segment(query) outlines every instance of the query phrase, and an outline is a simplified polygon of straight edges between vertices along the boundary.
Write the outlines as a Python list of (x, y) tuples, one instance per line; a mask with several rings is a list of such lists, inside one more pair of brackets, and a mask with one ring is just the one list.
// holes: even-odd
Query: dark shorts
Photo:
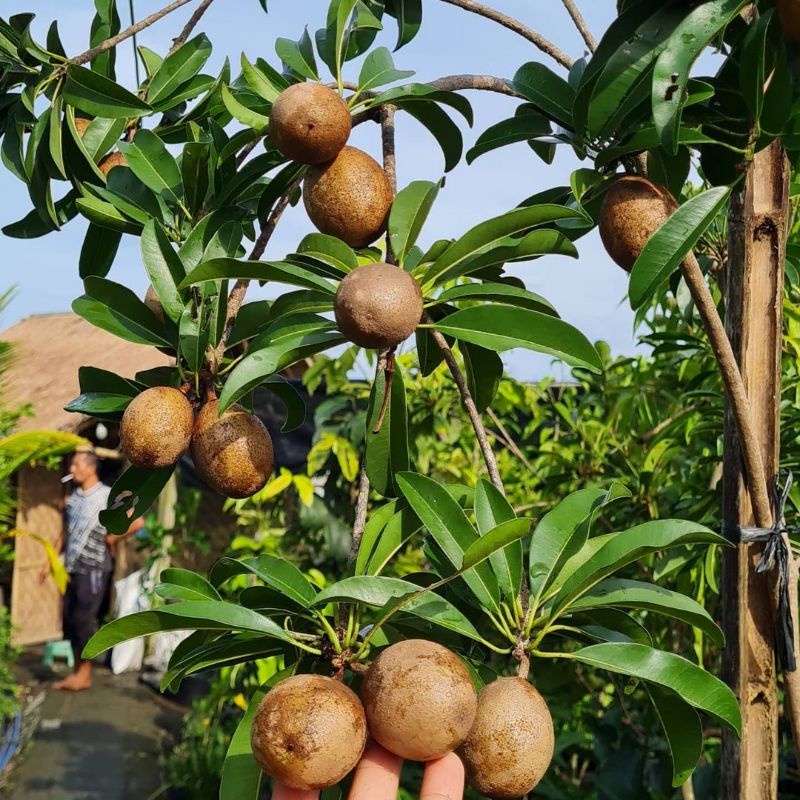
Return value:
[(71, 643), (75, 651), (80, 654), (97, 629), (100, 611), (107, 594), (111, 573), (103, 570), (92, 570), (85, 573), (71, 573), (64, 600), (63, 613), (64, 635)]

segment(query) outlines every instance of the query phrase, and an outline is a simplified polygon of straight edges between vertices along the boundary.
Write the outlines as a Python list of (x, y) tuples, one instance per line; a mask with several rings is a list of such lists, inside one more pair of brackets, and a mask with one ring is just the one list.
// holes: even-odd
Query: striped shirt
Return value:
[(65, 565), (68, 572), (84, 574), (96, 570), (110, 571), (112, 567), (111, 557), (105, 538), (107, 531), (100, 522), (99, 513), (107, 508), (110, 491), (110, 487), (102, 483), (97, 483), (87, 491), (78, 488), (67, 498), (65, 514), (67, 534)]

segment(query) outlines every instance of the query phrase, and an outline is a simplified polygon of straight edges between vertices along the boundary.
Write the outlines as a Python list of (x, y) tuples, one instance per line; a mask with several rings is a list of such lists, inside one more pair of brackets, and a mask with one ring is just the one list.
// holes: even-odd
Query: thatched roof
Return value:
[(34, 416), (21, 419), (18, 430), (47, 428), (74, 431), (78, 429), (86, 418), (63, 410), (64, 406), (79, 393), (78, 370), (80, 366), (95, 366), (132, 378), (136, 372), (171, 363), (170, 358), (151, 347), (126, 342), (91, 325), (71, 312), (29, 316), (0, 334), (0, 340), (14, 345), (13, 364), (4, 376), (0, 400), (5, 407), (13, 407), (22, 404), (32, 404)]

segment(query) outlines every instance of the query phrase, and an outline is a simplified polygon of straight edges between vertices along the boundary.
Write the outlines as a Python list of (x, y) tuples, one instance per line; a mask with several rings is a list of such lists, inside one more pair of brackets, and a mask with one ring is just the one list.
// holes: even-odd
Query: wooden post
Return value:
[[(784, 152), (777, 142), (756, 155), (747, 172), (744, 188), (733, 197), (729, 215), (729, 252), (726, 293), (726, 327), (743, 375), (767, 475), (777, 473), (779, 456), (782, 318), (789, 168)], [(771, 594), (774, 577), (754, 572), (763, 544), (740, 545), (724, 553), (722, 579), (722, 620), (727, 639), (723, 663), (724, 676), (740, 700), (743, 722), (741, 743), (726, 732), (723, 736), (721, 796), (729, 800), (768, 800), (777, 796), (778, 760), (778, 703)], [(753, 513), (743, 477), (735, 423), (726, 408), (723, 519), (728, 525), (754, 525)]]

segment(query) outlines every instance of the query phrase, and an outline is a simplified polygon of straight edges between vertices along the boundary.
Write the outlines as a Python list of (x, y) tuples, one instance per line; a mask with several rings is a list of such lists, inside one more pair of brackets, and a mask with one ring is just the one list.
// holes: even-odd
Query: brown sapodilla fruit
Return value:
[(309, 168), (304, 181), (303, 197), (306, 209), (312, 222), (323, 233), (338, 237), (352, 247), (363, 247), (372, 243), (384, 230), (393, 198), (391, 186), (381, 166), (369, 154), (346, 145), (332, 162)]
[(197, 415), (191, 440), (191, 453), (196, 468), (205, 482), (214, 489), (231, 498), (249, 497), (261, 489), (267, 482), (275, 465), (272, 442), (268, 432), (260, 419), (236, 403), (219, 416), (219, 401), (214, 400), (205, 404)]
[(423, 311), (423, 297), (418, 282), (402, 268), (384, 263), (376, 263), (358, 267), (346, 275), (340, 284), (334, 299), (334, 311), (338, 327), (350, 341), (362, 347), (380, 349), (394, 347), (407, 339), (415, 330), (421, 319)]
[(332, 678), (316, 675), (296, 675), (279, 683), (269, 691), (256, 712), (251, 733), (252, 751), (257, 762), (264, 772), (289, 788), (305, 791), (322, 789), (337, 783), (354, 768), (361, 757), (366, 743), (367, 729), (364, 709), (357, 695), (344, 684)]
[(126, 158), (122, 153), (115, 151), (108, 154), (101, 159), (98, 165), (100, 172), (107, 177), (111, 170), (116, 167), (127, 167), (128, 163)]
[(306, 164), (321, 164), (332, 160), (338, 155), (348, 140), (352, 124), (352, 118), (346, 103), (338, 93), (332, 89), (317, 83), (297, 83), (285, 89), (274, 102), (270, 113), (269, 132), (271, 143), (287, 158)]
[(151, 312), (163, 322), (165, 321), (165, 313), (162, 305), (152, 285), (149, 285), (143, 300), (145, 306), (150, 309)]
[(384, 748), (405, 759), (425, 761), (441, 757), (458, 747), (467, 737), (474, 721), (477, 708), (477, 697), (467, 668), (455, 654), (440, 644), (424, 640), (404, 640), (381, 651), (367, 672), (362, 685), (361, 694), (371, 735)]
[(552, 719), (548, 707), (539, 692), (524, 679), (519, 677), (502, 677), (487, 685), (478, 696), (478, 709), (474, 724), (460, 751), (470, 783), (480, 793), (493, 798), (514, 798), (527, 795), (540, 781), (549, 767), (554, 753), (554, 733)]
[(188, 449), (193, 428), (194, 416), (191, 404), (182, 392), (175, 388), (161, 386), (147, 389), (134, 398), (125, 410), (120, 426), (120, 447), (130, 462), (138, 468), (157, 469), (175, 464)]
[(82, 138), (91, 124), (92, 120), (85, 118), (79, 117), (75, 117), (74, 121), (76, 130), (79, 136)]
[(781, 25), (785, 36), (795, 42), (800, 42), (800, 0), (777, 0), (777, 9)]
[(608, 188), (600, 214), (600, 235), (606, 250), (613, 260), (626, 271), (630, 271), (650, 238), (679, 206), (668, 190), (645, 178), (631, 175), (619, 178)]

